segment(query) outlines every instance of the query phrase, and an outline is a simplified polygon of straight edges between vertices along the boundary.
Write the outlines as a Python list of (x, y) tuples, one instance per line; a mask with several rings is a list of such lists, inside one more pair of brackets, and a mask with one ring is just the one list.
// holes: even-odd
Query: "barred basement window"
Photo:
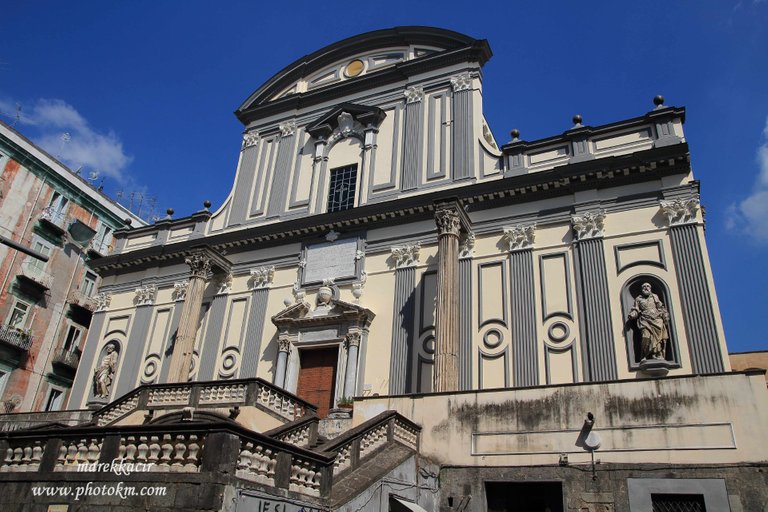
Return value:
[(652, 512), (706, 512), (705, 502), (703, 495), (697, 494), (651, 494)]
[(357, 165), (343, 167), (330, 170), (330, 183), (328, 196), (327, 213), (345, 210), (354, 206), (357, 174)]

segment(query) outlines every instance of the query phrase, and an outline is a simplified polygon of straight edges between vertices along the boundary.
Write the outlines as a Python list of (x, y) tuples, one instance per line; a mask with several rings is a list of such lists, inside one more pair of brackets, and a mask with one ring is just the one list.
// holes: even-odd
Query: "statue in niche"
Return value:
[(629, 314), (629, 319), (634, 320), (641, 335), (641, 361), (656, 360), (666, 360), (666, 347), (669, 340), (669, 314), (666, 308), (657, 295), (653, 293), (651, 285), (647, 282), (642, 284), (641, 294), (635, 298), (634, 304)]
[(108, 398), (111, 384), (115, 374), (117, 364), (118, 356), (117, 352), (113, 343), (106, 345), (106, 354), (102, 359), (100, 365), (94, 370), (93, 381), (93, 387), (94, 395), (99, 398)]

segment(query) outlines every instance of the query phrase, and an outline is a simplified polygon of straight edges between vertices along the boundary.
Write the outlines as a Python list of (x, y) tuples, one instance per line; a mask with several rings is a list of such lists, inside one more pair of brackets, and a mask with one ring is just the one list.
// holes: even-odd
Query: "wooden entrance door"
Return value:
[(300, 370), (297, 389), (298, 396), (318, 407), (317, 413), (321, 417), (325, 417), (333, 404), (336, 375), (336, 368), (338, 357), (338, 346), (329, 348), (307, 349), (299, 351), (300, 361)]

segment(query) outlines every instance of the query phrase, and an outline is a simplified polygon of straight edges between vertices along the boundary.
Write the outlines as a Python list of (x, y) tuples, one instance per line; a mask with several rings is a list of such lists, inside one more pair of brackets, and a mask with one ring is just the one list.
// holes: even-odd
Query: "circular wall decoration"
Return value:
[(423, 349), (425, 353), (430, 355), (434, 354), (435, 350), (435, 340), (434, 336), (430, 335), (423, 340)]
[(364, 65), (363, 61), (359, 59), (355, 59), (348, 63), (344, 70), (344, 75), (350, 78), (358, 76), (362, 73), (364, 69)]
[(570, 329), (568, 325), (564, 322), (560, 321), (556, 321), (550, 325), (547, 332), (549, 338), (551, 342), (559, 343), (565, 341), (570, 335)]
[(220, 376), (225, 377), (232, 377), (237, 370), (240, 356), (238, 349), (234, 347), (229, 347), (222, 352), (221, 363), (221, 367), (219, 371)]
[(494, 349), (498, 347), (503, 343), (504, 339), (503, 333), (497, 329), (489, 329), (483, 336), (483, 342), (487, 348)]
[(150, 383), (155, 381), (158, 371), (160, 367), (160, 357), (156, 354), (150, 354), (145, 360), (143, 369), (142, 382), (146, 383)]

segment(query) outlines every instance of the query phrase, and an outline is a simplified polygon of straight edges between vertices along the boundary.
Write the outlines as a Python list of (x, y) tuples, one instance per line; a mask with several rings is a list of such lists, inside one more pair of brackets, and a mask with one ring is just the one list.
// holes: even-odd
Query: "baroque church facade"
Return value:
[[(267, 510), (265, 502), (288, 510), (512, 510), (521, 503), (535, 510), (746, 510), (765, 501), (766, 387), (760, 372), (731, 372), (704, 234), (704, 220), (684, 132), (685, 110), (656, 97), (648, 113), (603, 126), (588, 126), (576, 115), (571, 130), (541, 140), (527, 141), (514, 129), (508, 143), (498, 144), (483, 116), (482, 68), (492, 54), (487, 41), (440, 29), (407, 27), (372, 32), (340, 41), (291, 63), (254, 92), (235, 112), (245, 128), (233, 190), (217, 210), (206, 207), (192, 216), (116, 231), (114, 252), (91, 263), (102, 278), (101, 293), (69, 399), (69, 410), (93, 410), (91, 422), (58, 434), (43, 429), (3, 440), (10, 456), (0, 474), (23, 466), (29, 478), (70, 468), (82, 461), (107, 459), (107, 452), (162, 463), (168, 445), (168, 469), (155, 475), (177, 488), (176, 509), (192, 484), (178, 473), (208, 474), (214, 493), (198, 502), (200, 510)], [(21, 462), (40, 447), (38, 465)], [(63, 458), (44, 454), (64, 445)], [(173, 452), (183, 470), (171, 470)]]

